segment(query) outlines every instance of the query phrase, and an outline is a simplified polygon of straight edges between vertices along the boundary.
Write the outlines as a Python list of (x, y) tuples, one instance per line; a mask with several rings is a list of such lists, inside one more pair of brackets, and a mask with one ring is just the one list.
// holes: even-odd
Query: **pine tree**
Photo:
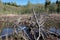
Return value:
[(0, 0), (0, 4), (1, 3), (3, 2)]
[(59, 13), (60, 11), (60, 1), (58, 0), (56, 1), (57, 9), (57, 13)]
[(50, 3), (50, 0), (46, 0), (45, 5), (45, 9), (48, 11)]

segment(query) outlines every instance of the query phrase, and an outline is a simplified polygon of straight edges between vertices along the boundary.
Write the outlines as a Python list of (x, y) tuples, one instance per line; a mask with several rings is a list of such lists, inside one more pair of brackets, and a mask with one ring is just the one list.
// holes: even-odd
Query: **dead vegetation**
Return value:
[[(15, 23), (16, 25), (19, 25), (20, 22), (23, 24), (29, 27), (30, 28), (36, 27), (36, 24), (34, 19), (33, 16), (29, 14), (26, 15), (26, 14), (25, 15), (11, 15), (11, 16), (10, 15), (7, 15), (7, 16), (6, 15), (2, 15), (0, 16), (0, 28), (2, 28), (5, 27), (6, 22), (8, 23), (9, 22), (9, 25), (8, 26), (11, 27), (12, 24)], [(60, 15), (60, 14), (49, 14), (49, 17), (48, 16), (46, 16), (47, 21), (46, 21), (46, 25), (45, 26), (47, 26), (47, 28), (51, 27), (51, 26), (55, 26), (56, 27), (58, 26), (57, 23), (60, 23), (59, 21), (60, 21), (60, 16), (57, 16), (57, 15)], [(54, 36), (51, 36), (44, 40), (54, 40), (55, 39), (55, 40), (58, 40), (58, 38)], [(31, 20), (31, 19), (33, 19)], [(52, 24), (54, 24), (52, 25)], [(31, 17), (32, 17), (32, 18)], [(49, 17), (50, 17), (50, 18)], [(59, 20), (59, 21), (58, 21)], [(49, 22), (50, 21), (50, 22)], [(5, 23), (5, 24), (4, 23)], [(33, 34), (33, 33), (32, 33)]]

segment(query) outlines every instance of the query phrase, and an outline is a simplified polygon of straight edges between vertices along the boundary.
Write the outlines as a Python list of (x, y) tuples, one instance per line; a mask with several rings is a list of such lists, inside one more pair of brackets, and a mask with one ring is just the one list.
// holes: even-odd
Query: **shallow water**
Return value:
[(60, 35), (60, 29), (57, 29), (53, 27), (52, 26), (49, 30), (52, 32), (50, 33), (58, 33), (56, 34)]
[[(11, 36), (14, 31), (14, 28), (3, 28), (1, 33), (0, 36), (2, 36), (2, 37), (6, 36), (6, 33), (9, 37), (10, 34)], [(20, 26), (16, 28), (17, 33), (18, 32), (22, 30), (25, 30), (27, 33), (27, 30), (26, 26)], [(5, 36), (3, 36), (3, 35), (4, 35)]]
[[(14, 31), (14, 28), (3, 28), (2, 33), (1, 31), (1, 36), (4, 37), (5, 36), (2, 36), (3, 35), (7, 36), (4, 34), (8, 34), (8, 37), (10, 34), (11, 36)], [(17, 33), (18, 32), (22, 30), (25, 31), (26, 34), (28, 34), (28, 36), (31, 36), (29, 30), (28, 32), (28, 28), (25, 26), (20, 26), (16, 28)], [(52, 33), (57, 33), (60, 37), (60, 29), (55, 30), (57, 29), (53, 27), (52, 27), (48, 30)]]

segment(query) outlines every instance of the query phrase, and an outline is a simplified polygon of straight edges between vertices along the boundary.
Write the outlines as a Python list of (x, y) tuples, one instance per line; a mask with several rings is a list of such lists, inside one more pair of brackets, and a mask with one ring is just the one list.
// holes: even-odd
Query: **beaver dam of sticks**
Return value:
[(60, 14), (34, 14), (36, 15), (30, 14), (23, 14), (19, 15), (13, 14), (8, 14), (6, 15), (0, 15), (0, 40), (60, 40)]

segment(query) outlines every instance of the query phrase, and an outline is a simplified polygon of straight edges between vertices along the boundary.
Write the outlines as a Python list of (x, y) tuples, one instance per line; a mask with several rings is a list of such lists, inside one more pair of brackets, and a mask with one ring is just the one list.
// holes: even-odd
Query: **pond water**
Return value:
[[(5, 37), (7, 33), (8, 36), (12, 35), (13, 31), (14, 33), (14, 28), (3, 28), (0, 36)], [(28, 32), (27, 29), (29, 29), (25, 26), (20, 26), (16, 28), (17, 33), (18, 32), (22, 30), (26, 30), (24, 31)]]
[[(8, 34), (8, 37), (10, 34), (11, 36), (14, 30), (13, 28), (3, 28), (2, 33), (1, 31), (1, 35), (5, 35), (1, 37), (7, 36), (4, 34)], [(17, 32), (21, 30), (25, 31), (30, 37), (30, 34), (28, 28), (25, 26), (20, 26), (16, 28)], [(52, 33), (57, 33), (60, 37), (60, 29), (57, 29), (57, 30), (53, 27), (52, 27), (48, 30)]]
[(13, 33), (13, 28), (4, 28), (1, 33), (2, 35), (6, 34), (10, 34)]
[(52, 33), (57, 33), (60, 37), (60, 29), (57, 29), (53, 27), (52, 27), (48, 30)]

